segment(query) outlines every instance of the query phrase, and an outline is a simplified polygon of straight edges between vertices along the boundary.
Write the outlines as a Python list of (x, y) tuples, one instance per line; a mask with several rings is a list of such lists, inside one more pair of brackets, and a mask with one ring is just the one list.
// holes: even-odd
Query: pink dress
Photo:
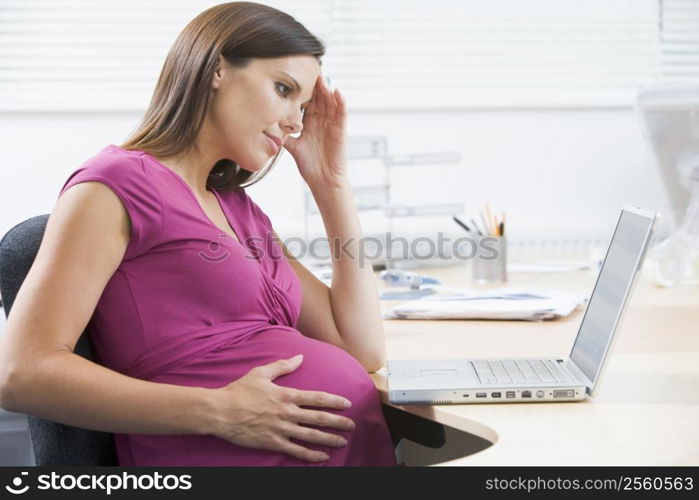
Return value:
[(303, 353), (304, 361), (296, 371), (273, 380), (278, 385), (342, 395), (353, 402), (348, 410), (325, 409), (351, 418), (357, 426), (352, 430), (323, 429), (345, 437), (349, 444), (341, 449), (297, 441), (308, 448), (325, 451), (331, 459), (314, 464), (277, 452), (241, 447), (214, 436), (178, 435), (114, 434), (120, 466), (292, 466), (315, 465), (356, 466), (396, 466), (393, 447), (374, 384), (360, 363), (345, 351), (327, 343), (303, 336), (296, 327), (302, 299), (299, 280), (274, 240), (270, 220), (242, 189), (231, 192), (214, 192), (229, 223), (242, 243), (224, 233), (207, 217), (190, 188), (180, 176), (147, 153), (108, 145), (73, 173), (60, 192), (80, 182), (97, 181), (107, 185), (122, 201), (133, 225), (124, 259), (105, 287), (88, 327), (98, 362), (118, 372), (144, 380), (178, 385), (212, 388), (223, 387), (247, 373), (251, 368)]

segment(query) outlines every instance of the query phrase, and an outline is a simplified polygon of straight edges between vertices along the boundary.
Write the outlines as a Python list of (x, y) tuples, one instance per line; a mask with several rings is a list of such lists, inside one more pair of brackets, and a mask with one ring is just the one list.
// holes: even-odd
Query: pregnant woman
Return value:
[[(248, 465), (396, 465), (394, 450), (374, 384), (368, 374), (384, 365), (385, 348), (378, 296), (372, 268), (358, 260), (361, 229), (346, 172), (346, 103), (338, 90), (331, 91), (320, 72), (324, 45), (290, 16), (271, 7), (248, 2), (232, 2), (207, 9), (185, 27), (168, 54), (144, 119), (124, 144), (106, 146), (70, 175), (59, 195), (34, 264), (20, 290), (9, 317), (0, 356), (0, 404), (8, 409), (79, 427), (114, 433), (119, 464), (127, 466)], [(244, 190), (275, 165), (284, 148), (292, 155), (321, 212), (332, 254), (333, 280), (329, 288), (292, 257), (278, 238), (268, 217)], [(72, 353), (85, 327), (94, 343), (97, 364)]]

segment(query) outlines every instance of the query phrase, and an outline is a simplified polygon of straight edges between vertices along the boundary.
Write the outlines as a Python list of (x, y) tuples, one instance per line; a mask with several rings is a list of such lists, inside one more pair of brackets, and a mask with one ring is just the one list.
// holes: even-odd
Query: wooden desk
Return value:
[[(682, 286), (669, 289), (656, 288), (640, 276), (606, 372), (595, 398), (573, 403), (520, 403), (417, 406), (406, 405), (399, 408), (482, 438), (494, 444), (482, 451), (440, 465), (699, 465), (699, 287)], [(567, 318), (545, 322), (385, 320), (388, 359), (490, 357), (568, 356), (583, 315), (582, 307)], [(511, 274), (508, 286), (533, 286), (591, 293), (596, 278), (591, 270), (550, 274)], [(424, 273), (437, 277), (446, 285), (471, 286), (468, 264), (457, 267), (425, 269)], [(384, 402), (388, 403), (384, 368), (372, 376)], [(398, 302), (382, 301), (382, 307), (387, 308)]]

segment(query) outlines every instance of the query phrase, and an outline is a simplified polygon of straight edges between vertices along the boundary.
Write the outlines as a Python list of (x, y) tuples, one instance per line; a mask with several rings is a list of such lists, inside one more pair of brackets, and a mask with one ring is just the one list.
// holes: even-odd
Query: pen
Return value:
[(469, 227), (455, 216), (452, 216), (453, 220), (470, 234), (473, 235), (474, 233)]

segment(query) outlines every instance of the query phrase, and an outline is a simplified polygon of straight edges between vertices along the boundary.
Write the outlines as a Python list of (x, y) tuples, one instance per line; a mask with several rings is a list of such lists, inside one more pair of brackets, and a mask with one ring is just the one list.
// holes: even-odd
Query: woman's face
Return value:
[(275, 136), (282, 146), (289, 135), (301, 132), (302, 128), (303, 111), (312, 98), (315, 84), (320, 73), (320, 64), (314, 56), (305, 55), (271, 59), (253, 59), (246, 68), (231, 67), (221, 56), (212, 83), (214, 93), (209, 118), (211, 128), (208, 135), (223, 158), (231, 159), (241, 168), (253, 172), (261, 170), (277, 153), (277, 147), (269, 136)]

